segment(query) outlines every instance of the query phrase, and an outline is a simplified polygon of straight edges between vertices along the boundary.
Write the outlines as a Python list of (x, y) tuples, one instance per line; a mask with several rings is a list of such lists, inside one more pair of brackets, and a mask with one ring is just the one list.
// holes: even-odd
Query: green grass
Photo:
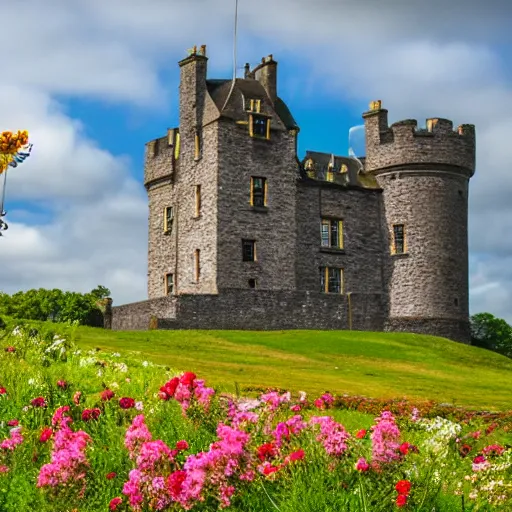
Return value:
[(80, 327), (77, 331), (76, 343), (84, 349), (99, 348), (130, 353), (137, 357), (177, 369), (193, 371), (212, 385), (233, 391), (236, 382), (241, 387), (278, 387), (294, 391), (303, 390), (309, 393), (332, 392), (338, 394), (355, 394), (378, 398), (430, 399), (462, 406), (490, 410), (512, 410), (512, 360), (489, 351), (430, 336), (396, 333), (378, 333), (347, 331), (276, 331), (269, 332), (233, 331), (163, 331), (129, 332)]

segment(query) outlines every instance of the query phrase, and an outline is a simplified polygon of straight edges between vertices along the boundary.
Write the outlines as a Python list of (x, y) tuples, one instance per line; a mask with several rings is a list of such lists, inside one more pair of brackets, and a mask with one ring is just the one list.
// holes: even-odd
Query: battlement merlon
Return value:
[(474, 125), (468, 124), (461, 125), (454, 131), (452, 121), (441, 118), (432, 118), (426, 119), (426, 129), (417, 129), (418, 121), (411, 119), (403, 120), (388, 126), (387, 110), (381, 108), (380, 101), (370, 103), (370, 110), (364, 113), (366, 137), (366, 150), (365, 171), (378, 173), (395, 168), (404, 168), (411, 165), (417, 168), (426, 168), (431, 164), (434, 169), (439, 166), (446, 167), (452, 167), (471, 178), (475, 171), (475, 150), (476, 142)]
[(146, 188), (155, 182), (167, 180), (173, 182), (180, 151), (180, 140), (179, 127), (172, 129), (168, 129), (167, 135), (147, 142), (145, 146), (144, 169), (144, 184)]

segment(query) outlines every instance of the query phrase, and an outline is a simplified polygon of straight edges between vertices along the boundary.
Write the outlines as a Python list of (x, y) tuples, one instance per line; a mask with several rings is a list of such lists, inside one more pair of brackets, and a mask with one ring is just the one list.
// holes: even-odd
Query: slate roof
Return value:
[[(219, 117), (226, 117), (236, 120), (246, 120), (247, 116), (243, 101), (248, 102), (252, 99), (258, 99), (262, 100), (262, 113), (266, 113), (271, 114), (272, 109), (270, 100), (264, 88), (259, 81), (252, 79), (245, 79), (237, 78), (235, 82), (235, 86), (231, 95), (228, 103), (224, 109), (223, 108), (232, 86), (232, 79), (209, 79), (206, 81), (208, 93), (219, 110), (220, 113)], [(299, 128), (285, 103), (279, 98), (277, 98), (273, 109), (284, 125), (288, 129), (299, 129)]]
[[(369, 189), (380, 189), (380, 188), (374, 176), (364, 172), (364, 158), (359, 159), (363, 165), (362, 170), (356, 159), (344, 156), (336, 156), (331, 154), (311, 151), (306, 151), (306, 155), (302, 162), (302, 166), (305, 171), (305, 179), (322, 182), (333, 183), (339, 185)], [(333, 182), (327, 182), (327, 174), (331, 162), (334, 164), (332, 168), (334, 176)], [(314, 168), (312, 175), (308, 174), (307, 163), (311, 158)], [(341, 170), (343, 165), (346, 166), (346, 171)]]

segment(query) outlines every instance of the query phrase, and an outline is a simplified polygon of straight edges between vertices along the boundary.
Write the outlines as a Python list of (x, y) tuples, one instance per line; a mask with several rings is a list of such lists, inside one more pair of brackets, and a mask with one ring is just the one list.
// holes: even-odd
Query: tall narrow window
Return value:
[(327, 219), (321, 219), (321, 246), (342, 249), (343, 247), (343, 220)]
[(249, 261), (251, 262), (256, 261), (256, 250), (255, 241), (253, 240), (242, 240), (242, 260), (245, 261)]
[(266, 178), (256, 177), (251, 177), (251, 188), (250, 205), (258, 207), (263, 207), (267, 205), (267, 182)]
[(169, 273), (165, 275), (165, 294), (168, 295), (172, 295), (174, 292), (174, 275), (171, 273)]
[(321, 292), (328, 293), (336, 293), (338, 294), (343, 293), (343, 270), (339, 268), (325, 267), (320, 267), (320, 280)]
[(331, 182), (335, 181), (334, 180), (334, 173), (332, 169), (333, 168), (329, 168), (326, 173), (326, 181)]
[(196, 283), (199, 282), (200, 274), (200, 250), (196, 249), (194, 253), (194, 279)]
[(404, 254), (406, 251), (405, 228), (404, 224), (393, 225), (393, 233), (392, 246), (391, 250), (392, 254)]
[(169, 234), (172, 232), (173, 223), (174, 217), (174, 212), (173, 207), (166, 207), (164, 210), (164, 233)]
[(251, 99), (249, 105), (249, 110), (252, 112), (260, 113), (261, 111), (261, 100), (257, 99)]
[(194, 216), (199, 218), (201, 211), (201, 185), (196, 185), (195, 188), (195, 212)]

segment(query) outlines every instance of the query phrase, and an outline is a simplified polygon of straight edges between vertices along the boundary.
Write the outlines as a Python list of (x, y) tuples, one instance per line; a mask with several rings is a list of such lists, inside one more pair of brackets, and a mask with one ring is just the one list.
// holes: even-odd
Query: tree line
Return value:
[(11, 294), (0, 292), (0, 315), (7, 316), (18, 319), (58, 322), (75, 322), (81, 325), (103, 326), (103, 311), (100, 300), (110, 296), (110, 289), (100, 285), (87, 293), (72, 292), (55, 289), (49, 290), (40, 288)]

